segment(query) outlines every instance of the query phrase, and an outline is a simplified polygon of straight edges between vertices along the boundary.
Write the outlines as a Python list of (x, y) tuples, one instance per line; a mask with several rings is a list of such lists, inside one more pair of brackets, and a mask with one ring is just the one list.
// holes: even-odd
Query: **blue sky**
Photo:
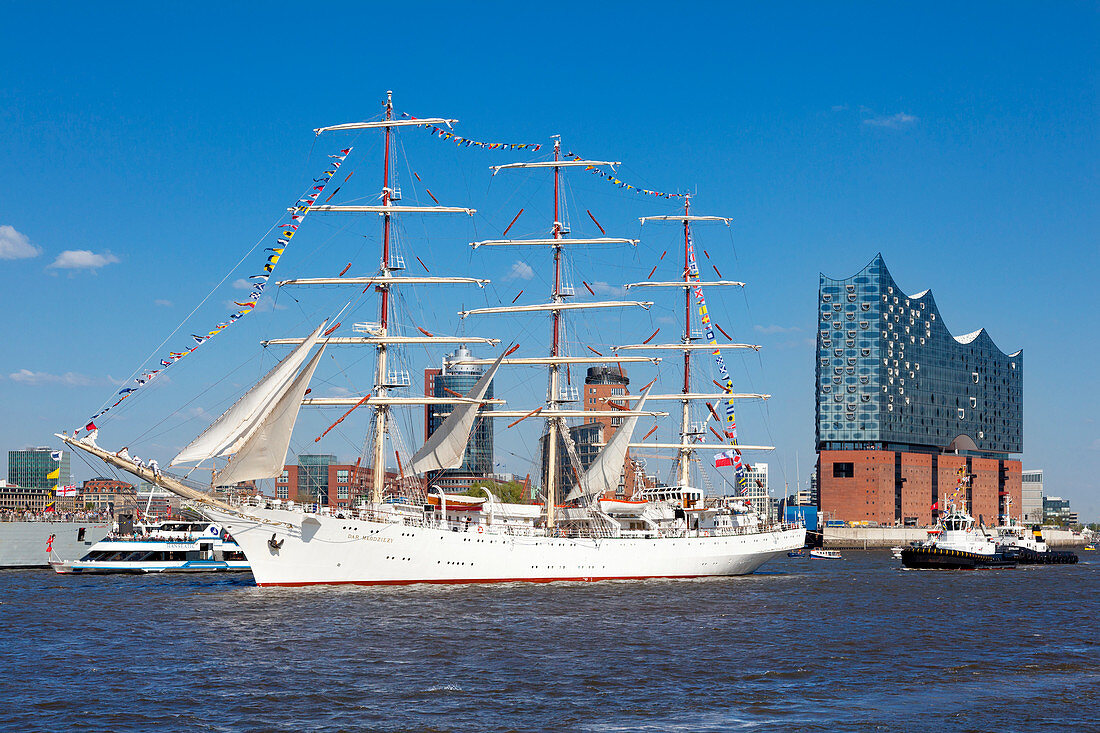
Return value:
[[(561, 133), (566, 150), (622, 162), (620, 178), (651, 189), (696, 191), (696, 211), (734, 217), (733, 229), (699, 229), (698, 238), (724, 276), (750, 283), (711, 306), (724, 329), (766, 348), (758, 355), (730, 360), (737, 387), (776, 395), (764, 408), (748, 404), (738, 413), (743, 442), (774, 443), (772, 487), (808, 474), (813, 460), (813, 335), (818, 272), (846, 277), (881, 250), (894, 277), (911, 293), (931, 287), (949, 328), (958, 335), (984, 326), (1004, 351), (1025, 350), (1025, 467), (1046, 469), (1047, 492), (1070, 497), (1084, 518), (1099, 518), (1100, 430), (1097, 419), (1098, 147), (1097, 75), (1100, 27), (1096, 5), (968, 4), (712, 5), (669, 12), (667, 3), (519, 8), (512, 4), (372, 10), (337, 4), (313, 13), (299, 4), (214, 5), (180, 10), (147, 6), (9, 5), (0, 37), (0, 283), (5, 295), (4, 344), (0, 356), (0, 447), (50, 444), (52, 432), (82, 424), (214, 288), (208, 300), (161, 351), (187, 345), (187, 334), (214, 327), (255, 265), (229, 272), (341, 146), (356, 142), (345, 170), (356, 173), (336, 202), (371, 196), (379, 188), (377, 137), (312, 137), (312, 127), (373, 117), (389, 88), (402, 112), (459, 118), (458, 134), (487, 141), (542, 142)], [(548, 177), (526, 172), (489, 177), (488, 166), (530, 156), (455, 147), (416, 130), (402, 133), (399, 179), (408, 200), (427, 202), (424, 185), (443, 203), (476, 207), (479, 215), (405, 224), (399, 245), (438, 273), (481, 274), (495, 281), (487, 290), (448, 289), (406, 300), (407, 321), (435, 331), (518, 338), (526, 355), (542, 354), (545, 324), (530, 317), (458, 322), (457, 307), (541, 300), (549, 259), (532, 252), (471, 250), (464, 242), (497, 236), (521, 207), (526, 210), (510, 235), (543, 234), (550, 219)], [(102, 427), (101, 442), (133, 444), (164, 462), (278, 356), (258, 348), (259, 338), (300, 332), (340, 307), (343, 292), (271, 290), (263, 307), (176, 366)], [(571, 261), (574, 275), (612, 296), (621, 282), (643, 279), (667, 248), (659, 273), (675, 278), (674, 231), (638, 227), (637, 216), (672, 212), (674, 205), (626, 193), (577, 171), (568, 177), (567, 208), (575, 234), (596, 234), (587, 210), (612, 234), (644, 238), (636, 250), (592, 249)], [(370, 219), (327, 219), (309, 218), (276, 272), (277, 277), (367, 273), (376, 269), (378, 225)], [(573, 321), (572, 351), (647, 337), (655, 328), (674, 341), (674, 301), (660, 295), (651, 311)], [(337, 415), (306, 415), (293, 450), (356, 454), (366, 416), (355, 415), (320, 444), (311, 440)], [(361, 356), (343, 349), (325, 364), (317, 393), (360, 389), (370, 378)], [(532, 435), (498, 425), (503, 469), (529, 471)], [(501, 378), (516, 407), (542, 399), (542, 376), (530, 370)], [(439, 354), (409, 353), (409, 369), (420, 370)], [(78, 480), (100, 472), (74, 459)], [(640, 367), (630, 372), (644, 382), (659, 372)], [(364, 306), (351, 319), (374, 320)]]

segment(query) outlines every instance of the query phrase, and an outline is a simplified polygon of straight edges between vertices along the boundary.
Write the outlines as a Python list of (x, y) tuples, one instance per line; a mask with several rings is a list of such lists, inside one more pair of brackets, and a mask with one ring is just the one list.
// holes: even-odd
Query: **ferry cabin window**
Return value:
[(850, 478), (854, 477), (854, 464), (851, 462), (838, 462), (833, 464), (833, 477), (838, 478)]

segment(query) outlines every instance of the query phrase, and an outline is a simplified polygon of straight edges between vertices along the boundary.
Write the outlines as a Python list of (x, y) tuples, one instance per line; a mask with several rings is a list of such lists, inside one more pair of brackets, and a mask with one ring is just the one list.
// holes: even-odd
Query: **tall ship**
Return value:
[[(396, 217), (474, 212), (462, 207), (404, 205), (394, 181), (394, 136), (403, 127), (428, 127), (450, 137), (453, 120), (395, 115), (390, 94), (380, 119), (318, 128), (316, 135), (346, 131), (384, 136), (378, 203), (334, 206), (317, 199), (335, 168), (292, 210), (295, 228), (307, 214), (377, 216), (382, 223), (377, 271), (363, 276), (298, 278), (278, 282), (279, 287), (340, 286), (377, 299), (377, 320), (353, 325), (354, 335), (336, 335), (341, 314), (314, 324), (310, 335), (272, 339), (264, 344), (290, 346), (292, 351), (173, 459), (172, 465), (211, 465), (211, 487), (201, 487), (173, 473), (132, 461), (127, 451), (99, 447), (94, 420), (87, 436), (57, 434), (64, 442), (181, 496), (231, 535), (243, 550), (258, 585), (461, 583), (577, 581), (743, 575), (806, 543), (804, 526), (776, 522), (742, 496), (707, 495), (699, 464), (716, 450), (715, 465), (734, 465), (743, 489), (746, 464), (741, 453), (772, 448), (738, 443), (733, 401), (768, 396), (735, 393), (721, 354), (726, 350), (759, 348), (748, 344), (718, 343), (709, 318), (704, 292), (745, 283), (701, 280), (693, 240), (693, 226), (727, 218), (695, 215), (685, 195), (682, 214), (644, 217), (642, 225), (666, 223), (682, 228), (684, 268), (677, 280), (625, 283), (624, 291), (682, 292), (682, 334), (678, 344), (626, 343), (612, 347), (612, 354), (569, 354), (568, 319), (653, 305), (649, 300), (577, 300), (564, 268), (567, 253), (583, 247), (631, 247), (637, 240), (607, 236), (573, 238), (563, 215), (562, 177), (573, 169), (590, 172), (618, 164), (564, 153), (556, 137), (551, 159), (494, 166), (492, 172), (553, 176), (553, 219), (538, 238), (506, 239), (511, 223), (498, 239), (470, 242), (475, 253), (513, 247), (537, 253), (524, 261), (547, 272), (553, 284), (546, 302), (461, 310), (460, 319), (550, 317), (546, 356), (514, 355), (521, 346), (491, 337), (440, 336), (421, 325), (401, 322), (393, 301), (408, 288), (487, 284), (485, 278), (408, 274), (392, 247)], [(315, 503), (255, 496), (236, 502), (216, 497), (211, 488), (280, 476), (301, 405), (349, 407), (333, 427), (358, 408), (372, 411), (360, 461), (365, 497), (358, 505), (337, 510)], [(479, 419), (541, 420), (541, 494), (534, 503), (509, 503), (484, 488), (482, 497), (447, 493), (436, 483), (443, 472), (459, 467)], [(395, 351), (447, 344), (479, 344), (500, 350), (495, 357), (473, 361), (486, 370), (467, 393), (441, 397), (402, 396), (409, 380), (394, 372)], [(655, 395), (652, 381), (637, 395), (580, 411), (569, 371), (572, 364), (655, 364), (670, 353), (682, 356), (681, 391)], [(325, 349), (340, 344), (374, 351), (370, 390), (348, 397), (309, 397), (310, 382)], [(514, 367), (546, 369), (546, 394), (541, 404), (518, 410), (498, 409), (503, 400), (486, 397), (497, 370)], [(615, 495), (630, 448), (669, 451), (676, 467), (666, 485), (643, 485), (628, 497)], [(395, 410), (445, 404), (451, 411), (416, 451), (406, 451)], [(599, 416), (614, 417), (622, 422), (585, 466), (571, 436), (569, 421)], [(679, 404), (676, 441), (644, 443), (633, 436), (639, 419), (671, 416), (648, 405)], [(704, 388), (691, 359), (698, 354), (714, 356), (722, 382), (707, 377)], [(724, 418), (711, 402), (725, 407)]]

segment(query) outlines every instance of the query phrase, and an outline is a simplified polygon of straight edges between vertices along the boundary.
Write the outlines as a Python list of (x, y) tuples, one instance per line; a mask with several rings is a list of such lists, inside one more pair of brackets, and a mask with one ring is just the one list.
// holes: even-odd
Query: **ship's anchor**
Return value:
[(275, 533), (268, 541), (268, 545), (270, 549), (274, 552), (278, 552), (281, 548), (285, 540), (277, 540)]

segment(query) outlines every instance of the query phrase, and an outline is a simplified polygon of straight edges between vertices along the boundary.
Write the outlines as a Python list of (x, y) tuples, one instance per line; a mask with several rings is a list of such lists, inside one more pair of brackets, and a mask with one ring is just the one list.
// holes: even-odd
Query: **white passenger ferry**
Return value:
[(51, 556), (50, 564), (57, 573), (139, 573), (174, 572), (247, 571), (250, 567), (241, 548), (219, 525), (206, 522), (169, 521), (150, 526), (137, 525), (135, 532), (126, 535), (112, 534), (97, 543), (80, 559), (67, 561)]

